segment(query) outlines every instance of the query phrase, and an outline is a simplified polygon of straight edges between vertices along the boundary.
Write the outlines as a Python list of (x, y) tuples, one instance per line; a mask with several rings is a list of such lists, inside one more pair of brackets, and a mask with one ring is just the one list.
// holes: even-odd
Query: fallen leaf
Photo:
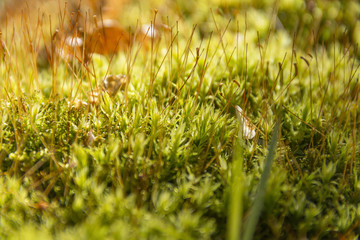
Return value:
[(171, 28), (168, 26), (164, 24), (158, 23), (160, 24), (155, 24), (155, 28), (153, 24), (146, 24), (142, 25), (137, 33), (136, 38), (137, 41), (142, 43), (144, 45), (144, 49), (147, 50), (151, 49), (150, 48), (151, 41), (153, 41), (157, 42), (161, 37), (161, 33), (163, 32), (167, 32), (171, 31)]
[(256, 129), (255, 125), (250, 122), (244, 112), (241, 107), (237, 106), (235, 106), (237, 116), (240, 123), (242, 136), (246, 139), (251, 139), (255, 137), (256, 133), (255, 129)]
[(117, 24), (117, 22), (111, 19), (104, 19), (103, 21), (99, 22), (93, 32), (90, 33), (86, 39), (86, 45), (89, 49), (89, 53), (96, 53), (104, 55), (114, 54), (120, 51), (120, 50), (125, 51), (129, 46), (130, 42), (130, 38), (128, 33)]
[(83, 62), (87, 62), (89, 58), (88, 55), (87, 51), (84, 51), (84, 41), (82, 37), (81, 38), (80, 33), (69, 34), (63, 33), (58, 30), (55, 30), (57, 31), (53, 34), (52, 41), (53, 41), (54, 53), (66, 62), (71, 62), (75, 60), (76, 59)]
[(145, 24), (141, 26), (140, 30), (143, 35), (147, 37), (154, 38), (160, 37), (159, 36), (159, 31), (151, 24)]
[(109, 75), (105, 77), (101, 86), (111, 97), (115, 96), (119, 89), (124, 88), (127, 81), (127, 79), (126, 75)]

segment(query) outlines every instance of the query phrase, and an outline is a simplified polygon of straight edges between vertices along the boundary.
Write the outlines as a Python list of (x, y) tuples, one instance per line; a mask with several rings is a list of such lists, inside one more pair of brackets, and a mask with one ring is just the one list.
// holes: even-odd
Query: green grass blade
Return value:
[(266, 158), (265, 163), (264, 170), (261, 177), (254, 203), (251, 209), (250, 215), (245, 225), (243, 239), (246, 240), (252, 240), (255, 230), (257, 224), (263, 207), (265, 194), (268, 180), (270, 175), (272, 164), (275, 156), (275, 152), (277, 143), (280, 122), (278, 120), (273, 131), (273, 135), (269, 147), (268, 154)]
[(236, 240), (240, 239), (240, 231), (242, 223), (243, 205), (243, 198), (242, 200), (243, 192), (243, 183), (244, 179), (243, 172), (243, 140), (241, 135), (239, 133), (239, 138), (238, 138), (234, 147), (233, 164), (231, 175), (230, 196), (229, 206), (228, 213), (227, 238), (227, 239), (232, 240)]

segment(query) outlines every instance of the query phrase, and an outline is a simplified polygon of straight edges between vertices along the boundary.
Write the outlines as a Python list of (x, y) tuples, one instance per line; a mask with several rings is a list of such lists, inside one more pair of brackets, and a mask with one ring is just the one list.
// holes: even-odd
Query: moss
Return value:
[[(0, 126), (0, 239), (36, 238), (51, 239), (226, 239), (232, 211), (243, 209), (235, 224), (245, 226), (252, 213), (252, 204), (257, 201), (259, 183), (265, 171), (267, 151), (275, 123), (280, 120), (281, 124), (273, 166), (264, 191), (262, 210), (255, 229), (254, 239), (355, 238), (360, 231), (359, 186), (359, 136), (358, 77), (359, 53), (353, 36), (359, 35), (356, 19), (360, 5), (354, 1), (279, 1), (276, 6), (266, 1), (238, 2), (211, 1), (211, 10), (204, 1), (194, 2), (149, 1), (144, 5), (135, 1), (124, 6), (119, 20), (130, 18), (128, 24), (154, 20), (150, 6), (158, 8), (157, 21), (169, 24), (173, 33), (163, 32), (160, 40), (148, 48), (137, 41), (130, 51), (111, 56), (94, 55), (88, 64), (58, 62), (55, 66), (37, 68), (31, 51), (23, 46), (36, 40), (40, 30), (31, 28), (31, 34), (26, 37), (26, 24), (17, 26), (12, 38), (3, 32), (1, 37), (12, 55), (1, 58)], [(87, 93), (101, 84), (105, 74), (127, 74), (130, 82), (113, 97), (102, 91), (97, 103), (89, 101)], [(257, 127), (254, 139), (242, 139), (235, 105), (241, 106), (247, 119)], [(242, 189), (234, 194), (234, 178)], [(129, 17), (134, 11), (143, 15)], [(233, 203), (238, 198), (240, 207)]]

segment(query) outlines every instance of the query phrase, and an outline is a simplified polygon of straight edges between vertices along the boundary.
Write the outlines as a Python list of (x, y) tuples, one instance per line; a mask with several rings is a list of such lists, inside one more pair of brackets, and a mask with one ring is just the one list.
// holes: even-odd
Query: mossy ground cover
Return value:
[[(157, 22), (167, 24), (172, 30), (161, 32), (161, 40), (136, 41), (126, 50), (113, 55), (92, 54), (90, 62), (55, 60), (49, 65), (39, 65), (41, 46), (47, 43), (56, 27), (69, 24), (71, 15), (62, 3), (53, 5), (52, 18), (27, 6), (18, 17), (6, 18), (2, 23), (0, 114), (0, 239), (286, 239), (355, 239), (360, 234), (359, 125), (359, 67), (360, 5), (355, 1), (219, 1), (130, 1), (123, 5), (116, 19), (132, 33), (144, 23)], [(108, 74), (125, 74), (128, 79), (127, 85), (112, 97), (104, 91), (97, 105), (90, 103), (89, 94)], [(241, 106), (247, 120), (255, 126), (256, 136), (250, 139), (242, 134), (244, 130), (235, 106)]]

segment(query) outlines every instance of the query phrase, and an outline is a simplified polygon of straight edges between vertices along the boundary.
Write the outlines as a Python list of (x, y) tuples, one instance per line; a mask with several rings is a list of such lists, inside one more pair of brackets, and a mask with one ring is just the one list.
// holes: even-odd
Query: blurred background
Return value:
[[(250, 37), (252, 31), (261, 38), (265, 38), (271, 25), (274, 31), (284, 31), (292, 38), (295, 34), (295, 43), (297, 47), (307, 50), (312, 47), (314, 42), (326, 45), (339, 39), (343, 44), (351, 44), (356, 45), (360, 40), (360, 3), (356, 0), (331, 1), (321, 0), (246, 0), (242, 1), (234, 0), (201, 0), (195, 1), (173, 0), (84, 0), (80, 1), (72, 0), (68, 1), (54, 0), (47, 1), (43, 0), (32, 1), (16, 0), (0, 0), (0, 11), (2, 30), (7, 23), (8, 28), (12, 20), (18, 21), (25, 18), (29, 19), (34, 25), (41, 19), (45, 24), (49, 24), (49, 15), (52, 20), (52, 28), (58, 27), (60, 18), (66, 17), (71, 18), (80, 13), (81, 17), (91, 19), (94, 14), (103, 18), (117, 19), (124, 28), (136, 28), (137, 24), (150, 23), (154, 18), (154, 9), (158, 10), (157, 17), (158, 21), (169, 24), (173, 28), (177, 23), (181, 33), (191, 32), (192, 25), (196, 24), (201, 37), (207, 36), (210, 32), (214, 31), (214, 27), (212, 15), (222, 15), (236, 23), (229, 26), (229, 30), (243, 32), (247, 28), (250, 32)], [(227, 24), (218, 23), (222, 26)]]

